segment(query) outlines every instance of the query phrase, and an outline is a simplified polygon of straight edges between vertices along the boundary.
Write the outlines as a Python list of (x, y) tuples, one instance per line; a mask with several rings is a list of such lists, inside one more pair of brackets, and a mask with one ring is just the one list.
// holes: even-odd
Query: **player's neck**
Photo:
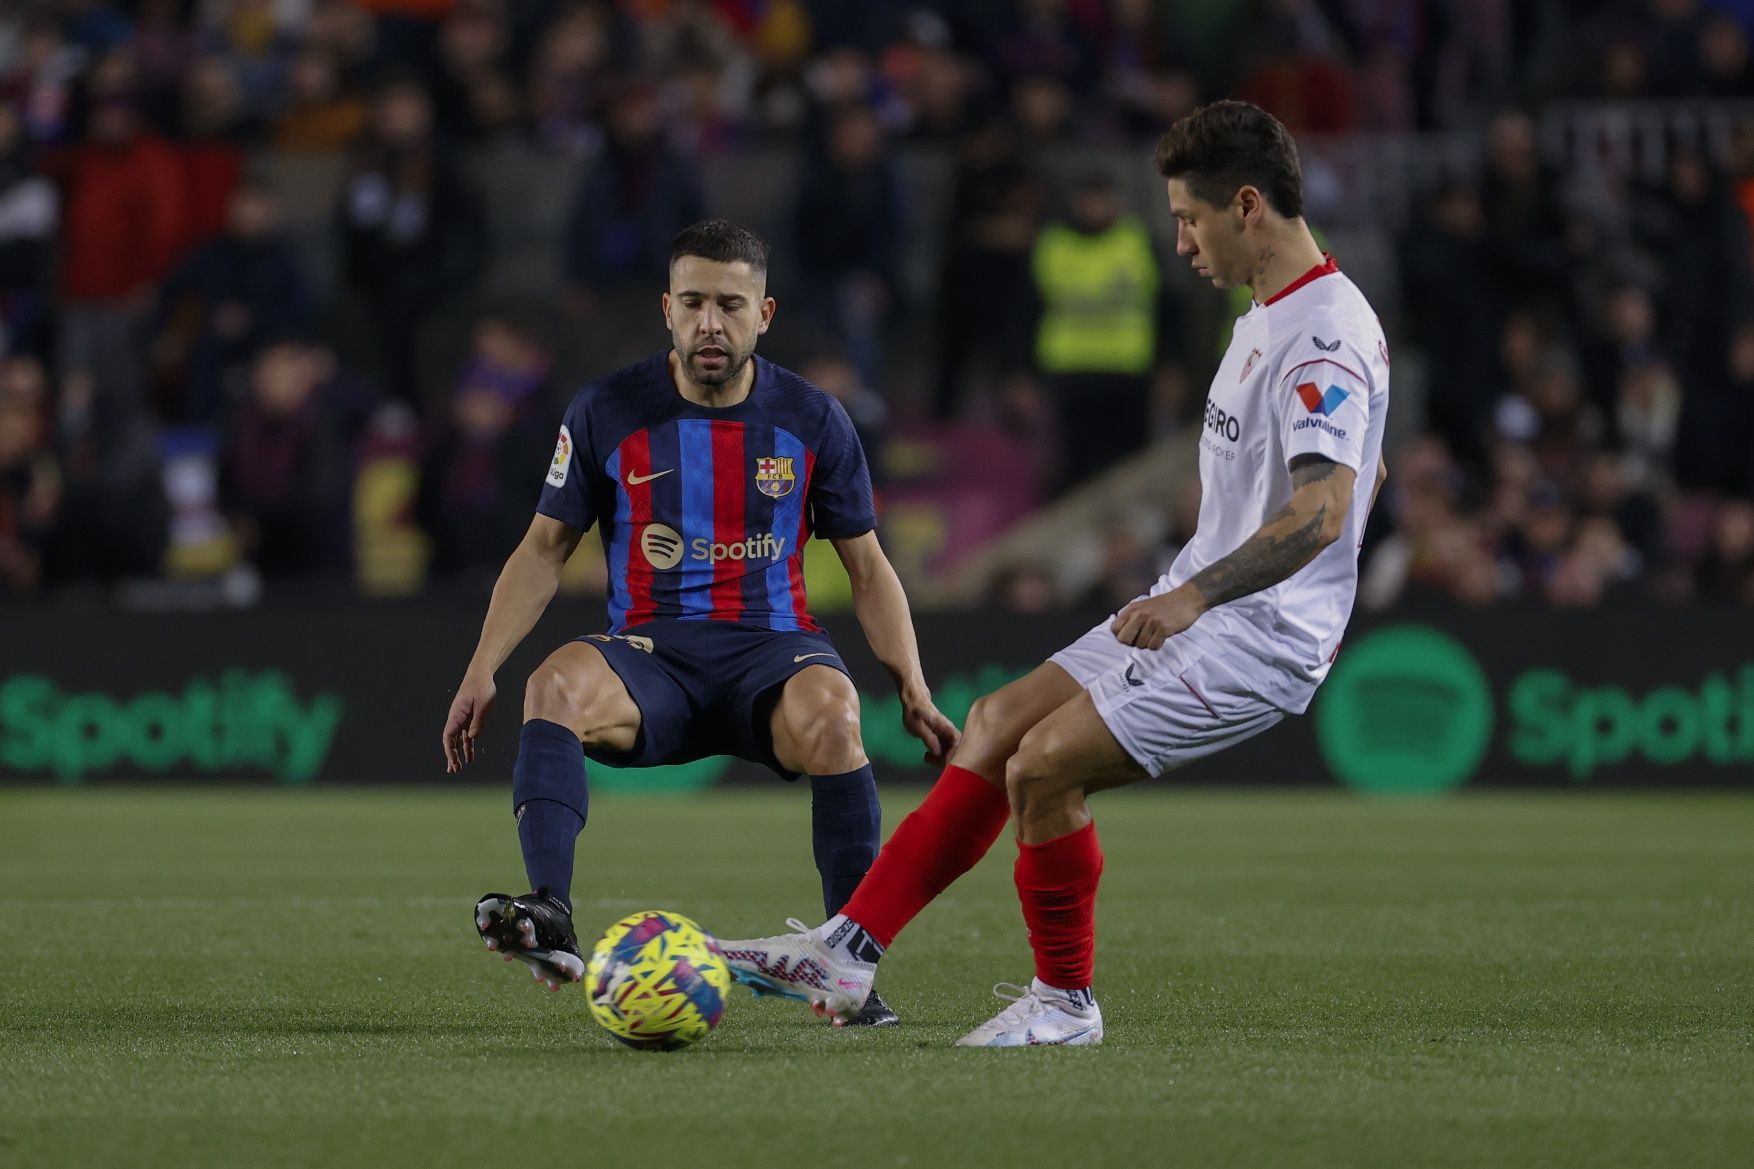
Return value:
[(673, 349), (668, 356), (669, 370), (678, 393), (687, 401), (706, 408), (719, 409), (734, 406), (747, 399), (753, 388), (755, 364), (753, 359), (746, 361), (738, 376), (731, 381), (718, 385), (710, 386), (697, 383), (687, 376), (678, 353)]
[(1263, 230), (1249, 282), (1255, 303), (1264, 304), (1314, 268), (1326, 262), (1324, 255), (1302, 218), (1292, 220), (1283, 220)]

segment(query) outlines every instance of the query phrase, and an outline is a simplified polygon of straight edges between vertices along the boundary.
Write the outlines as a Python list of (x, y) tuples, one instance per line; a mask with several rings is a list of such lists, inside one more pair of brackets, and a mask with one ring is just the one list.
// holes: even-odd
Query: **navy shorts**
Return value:
[(769, 721), (787, 679), (813, 665), (827, 665), (851, 676), (826, 634), (800, 631), (776, 631), (734, 622), (666, 619), (645, 623), (618, 635), (594, 634), (574, 639), (597, 648), (624, 684), (641, 715), (641, 728), (633, 751), (625, 753), (587, 748), (586, 757), (616, 767), (643, 767), (682, 763), (713, 755), (732, 755), (765, 765), (787, 780), (798, 778), (775, 758)]

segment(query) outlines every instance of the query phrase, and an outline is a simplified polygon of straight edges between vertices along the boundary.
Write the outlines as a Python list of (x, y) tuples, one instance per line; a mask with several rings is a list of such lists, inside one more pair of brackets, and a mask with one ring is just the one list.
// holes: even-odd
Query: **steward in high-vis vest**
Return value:
[(1071, 194), (1069, 221), (1050, 224), (1041, 231), (1033, 248), (1032, 267), (1041, 310), (1035, 338), (1035, 361), (1058, 405), (1066, 455), (1066, 481), (1072, 483), (1100, 470), (1142, 444), (1148, 435), (1148, 408), (1151, 380), (1160, 353), (1160, 270), (1150, 234), (1138, 217), (1122, 215), (1112, 182), (1105, 174), (1086, 177)]

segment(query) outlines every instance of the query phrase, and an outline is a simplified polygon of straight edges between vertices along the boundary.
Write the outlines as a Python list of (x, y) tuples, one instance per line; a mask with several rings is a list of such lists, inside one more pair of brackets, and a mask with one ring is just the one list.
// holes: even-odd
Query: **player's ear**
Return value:
[(666, 291), (661, 296), (661, 307), (666, 326), (673, 331), (674, 327), (670, 319), (671, 307), (671, 295)]
[(777, 301), (771, 297), (765, 297), (762, 301), (760, 307), (760, 320), (758, 324), (758, 335), (764, 334), (769, 328), (777, 308)]
[(1252, 224), (1259, 221), (1264, 207), (1264, 201), (1259, 191), (1251, 185), (1245, 185), (1237, 192), (1236, 205), (1241, 221), (1245, 224)]

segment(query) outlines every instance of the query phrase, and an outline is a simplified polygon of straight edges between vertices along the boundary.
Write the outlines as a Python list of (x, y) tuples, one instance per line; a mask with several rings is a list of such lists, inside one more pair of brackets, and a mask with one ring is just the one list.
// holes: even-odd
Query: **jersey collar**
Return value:
[(1311, 268), (1280, 291), (1261, 303), (1263, 307), (1270, 306), (1320, 277), (1339, 272), (1337, 262), (1331, 254), (1324, 252), (1324, 263)]

